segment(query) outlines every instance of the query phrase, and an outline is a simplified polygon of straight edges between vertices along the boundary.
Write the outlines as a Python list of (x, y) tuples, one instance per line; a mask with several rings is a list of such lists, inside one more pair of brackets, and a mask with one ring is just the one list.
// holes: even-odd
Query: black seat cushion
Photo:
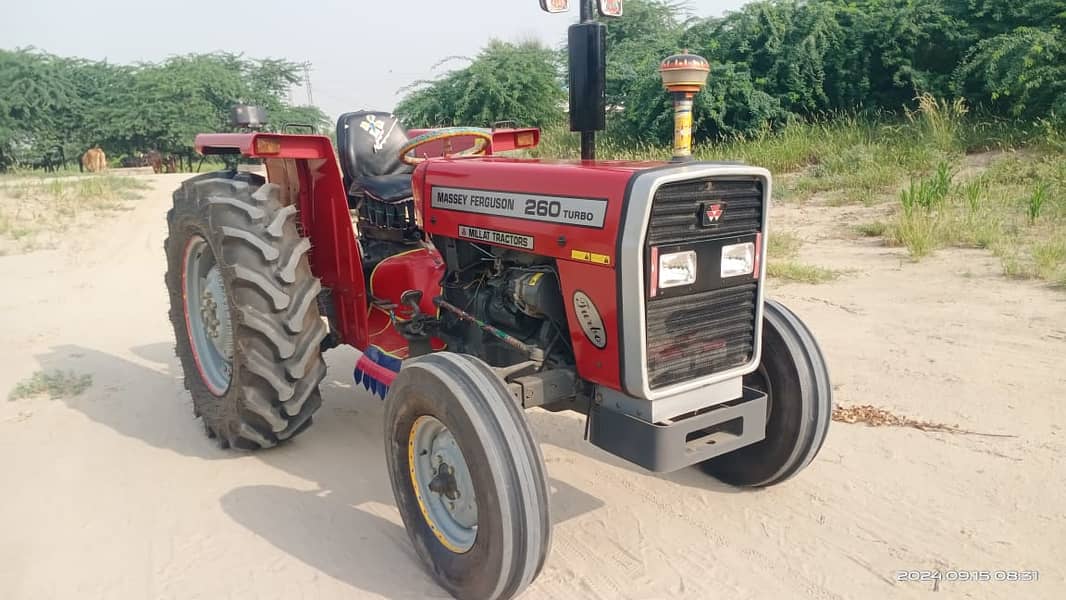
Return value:
[(348, 192), (350, 196), (357, 196), (364, 193), (380, 201), (391, 203), (408, 199), (412, 197), (412, 190), (411, 175), (404, 173), (398, 174), (366, 177), (368, 176), (357, 177), (350, 187)]
[(355, 181), (360, 178), (405, 174), (409, 174), (414, 169), (400, 160), (399, 150), (408, 140), (404, 128), (397, 118), (388, 112), (363, 110), (344, 114), (338, 119), (337, 128), (338, 151), (346, 189), (350, 189)]

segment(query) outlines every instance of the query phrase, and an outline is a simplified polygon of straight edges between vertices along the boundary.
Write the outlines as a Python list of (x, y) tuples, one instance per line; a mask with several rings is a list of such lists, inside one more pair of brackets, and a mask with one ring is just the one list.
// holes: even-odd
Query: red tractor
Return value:
[[(232, 169), (187, 179), (173, 196), (166, 247), (171, 316), (186, 383), (207, 433), (225, 447), (254, 450), (281, 444), (308, 428), (320, 404), (325, 351), (343, 343), (358, 349), (354, 380), (385, 398), (385, 453), (396, 503), (417, 552), (443, 587), (459, 598), (511, 598), (529, 585), (544, 566), (551, 535), (545, 467), (522, 409), (572, 410), (587, 415), (587, 440), (652, 472), (695, 466), (734, 486), (768, 486), (784, 481), (808, 465), (820, 449), (831, 417), (831, 389), (825, 362), (812, 334), (793, 312), (765, 296), (765, 252), (772, 177), (762, 167), (686, 160), (684, 151), (672, 162), (590, 161), (603, 117), (603, 25), (592, 20), (592, 2), (582, 2), (582, 23), (571, 27), (571, 126), (582, 133), (584, 161), (559, 161), (501, 157), (498, 153), (537, 146), (537, 129), (441, 129), (407, 132), (391, 114), (365, 111), (342, 115), (337, 127), (338, 154), (327, 137), (256, 132), (199, 135), (198, 151), (263, 159), (267, 177)], [(663, 64), (664, 78), (677, 96), (679, 151), (686, 145), (684, 79), (706, 74), (706, 61), (685, 54)], [(622, 3), (604, 2), (608, 15)]]

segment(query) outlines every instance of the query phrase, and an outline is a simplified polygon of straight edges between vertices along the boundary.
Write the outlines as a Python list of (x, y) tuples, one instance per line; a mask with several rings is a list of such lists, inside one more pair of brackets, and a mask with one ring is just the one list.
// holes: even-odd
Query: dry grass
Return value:
[(129, 202), (140, 197), (140, 192), (148, 187), (145, 183), (132, 178), (107, 175), (63, 178), (8, 178), (0, 181), (0, 251), (29, 251), (49, 245), (48, 235), (66, 231), (84, 216), (130, 209)]
[[(1066, 243), (1066, 130), (1050, 122), (1023, 123), (989, 120), (971, 116), (963, 102), (924, 95), (916, 99), (917, 108), (901, 121), (880, 121), (848, 115), (830, 115), (824, 120), (793, 124), (780, 131), (696, 146), (696, 157), (705, 160), (731, 159), (765, 167), (775, 174), (774, 200), (804, 202), (815, 197), (827, 205), (897, 203), (894, 217), (856, 226), (858, 235), (883, 238), (890, 244), (904, 246), (916, 261), (946, 247), (984, 248), (999, 256), (1007, 277), (1040, 279), (1066, 287), (1063, 247)], [(772, 276), (803, 281), (828, 281), (834, 274), (795, 261), (797, 242), (775, 232), (770, 238), (768, 269)], [(668, 159), (669, 147), (626, 144), (603, 134), (598, 141), (601, 158)], [(578, 153), (577, 136), (561, 130), (547, 130), (535, 155), (574, 157)], [(966, 160), (967, 151), (994, 151), (994, 159)]]
[(836, 279), (841, 275), (840, 271), (803, 263), (795, 259), (803, 243), (794, 233), (783, 231), (770, 235), (767, 251), (767, 275), (773, 279), (812, 284), (825, 283)]
[(867, 223), (861, 224), (855, 227), (856, 233), (864, 237), (882, 237), (886, 235), (890, 229), (890, 225), (883, 221), (875, 221)]
[(939, 172), (927, 178), (913, 181), (900, 195), (900, 208), (895, 221), (884, 235), (892, 242), (905, 246), (913, 258), (919, 259), (942, 247), (986, 248), (1000, 257), (1004, 276), (1020, 279), (1039, 279), (1058, 285), (1066, 285), (1066, 154), (1044, 150), (1020, 155), (1008, 155), (993, 163), (983, 172), (960, 182)]
[(863, 424), (869, 427), (902, 427), (918, 429), (922, 431), (977, 435), (995, 437), (1016, 437), (1008, 434), (983, 433), (960, 428), (958, 425), (950, 425), (898, 415), (888, 410), (870, 405), (843, 406), (837, 405), (833, 407), (832, 419), (835, 421), (851, 424)]
[(785, 231), (775, 231), (768, 238), (768, 245), (767, 252), (770, 259), (785, 259), (795, 257), (802, 245), (802, 241), (795, 234)]
[(819, 284), (837, 280), (843, 272), (827, 268), (791, 260), (779, 261), (770, 260), (767, 265), (767, 273), (770, 278), (780, 280), (812, 284)]
[(51, 370), (53, 371), (38, 371), (28, 378), (18, 383), (9, 394), (8, 399), (12, 401), (35, 397), (46, 396), (53, 400), (78, 396), (92, 385), (92, 375), (79, 374), (69, 371)]

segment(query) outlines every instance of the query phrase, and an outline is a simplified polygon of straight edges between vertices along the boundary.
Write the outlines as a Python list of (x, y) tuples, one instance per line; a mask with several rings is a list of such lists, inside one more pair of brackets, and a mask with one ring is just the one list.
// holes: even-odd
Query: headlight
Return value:
[(749, 275), (754, 272), (756, 261), (755, 244), (752, 242), (730, 245), (722, 247), (721, 270), (720, 274), (722, 279), (740, 276)]
[(696, 252), (692, 251), (679, 252), (660, 255), (658, 263), (658, 288), (666, 288), (692, 284), (696, 282), (697, 264)]

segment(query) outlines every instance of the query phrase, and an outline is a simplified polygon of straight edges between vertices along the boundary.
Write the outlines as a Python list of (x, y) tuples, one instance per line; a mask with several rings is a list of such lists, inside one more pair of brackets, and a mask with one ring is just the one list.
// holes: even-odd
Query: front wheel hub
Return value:
[(436, 537), (448, 549), (457, 553), (465, 552), (472, 547), (476, 538), (478, 521), (477, 504), (470, 471), (454, 436), (444, 424), (434, 417), (426, 415), (418, 418), (412, 426), (408, 448), (410, 470), (415, 493), (423, 516)]

